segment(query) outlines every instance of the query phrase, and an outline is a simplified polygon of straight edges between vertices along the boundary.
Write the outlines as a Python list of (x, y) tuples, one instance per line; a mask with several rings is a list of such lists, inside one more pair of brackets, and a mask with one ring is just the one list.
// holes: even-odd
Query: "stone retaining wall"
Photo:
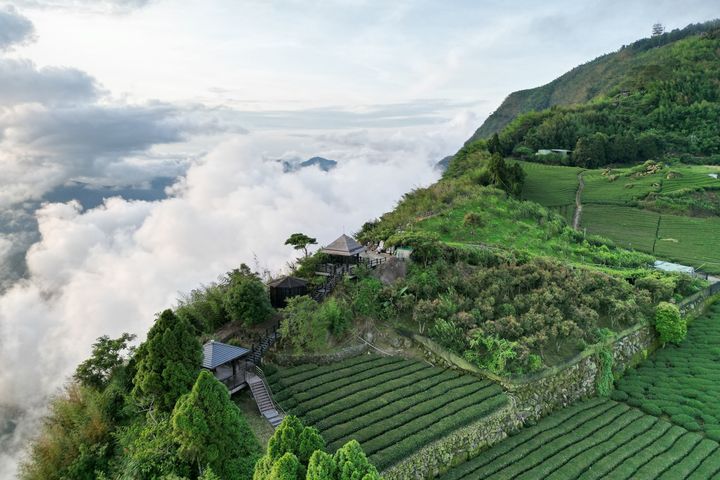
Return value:
[(411, 456), (381, 473), (385, 480), (419, 480), (437, 476), (454, 466), (475, 456), (481, 451), (506, 438), (510, 433), (519, 429), (523, 423), (516, 415), (516, 409), (511, 400), (508, 405), (489, 416), (467, 426), (463, 427), (440, 439), (426, 446)]
[[(476, 455), (484, 449), (503, 439), (529, 421), (536, 421), (557, 409), (566, 407), (580, 400), (596, 395), (598, 376), (601, 370), (598, 353), (605, 348), (610, 348), (613, 356), (613, 375), (617, 378), (648, 356), (660, 343), (654, 328), (649, 324), (634, 326), (620, 333), (611, 341), (605, 344), (591, 346), (566, 363), (545, 370), (537, 374), (518, 378), (504, 378), (483, 370), (444, 348), (429, 338), (414, 334), (409, 335), (429, 351), (434, 359), (454, 368), (462, 369), (476, 375), (482, 375), (501, 384), (510, 398), (509, 405), (490, 416), (459, 430), (425, 447), (415, 454), (384, 471), (383, 476), (388, 480), (433, 478), (455, 465)], [(681, 304), (683, 315), (696, 316), (704, 307), (709, 299), (720, 287), (712, 286)]]

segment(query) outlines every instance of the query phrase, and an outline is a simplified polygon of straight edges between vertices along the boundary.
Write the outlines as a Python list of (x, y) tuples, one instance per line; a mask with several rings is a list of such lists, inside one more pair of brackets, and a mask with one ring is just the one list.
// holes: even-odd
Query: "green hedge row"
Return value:
[(612, 455), (607, 455), (597, 460), (583, 476), (584, 480), (595, 480), (608, 478), (612, 478), (611, 472), (624, 462), (632, 458), (639, 452), (656, 441), (666, 433), (673, 426), (668, 422), (655, 419), (656, 420), (652, 427), (647, 431), (624, 445), (620, 445)]
[[(539, 468), (544, 473), (534, 478), (546, 478), (548, 473), (552, 472), (559, 466), (556, 462), (550, 461), (550, 457), (557, 459), (567, 448), (570, 453), (575, 445), (601, 431), (616, 421), (623, 421), (633, 410), (624, 405), (621, 407), (617, 406), (612, 408), (604, 414), (584, 422), (577, 426), (564, 429), (562, 434), (550, 440), (546, 440), (532, 445), (530, 449), (526, 447), (521, 450), (522, 456), (508, 464), (507, 456), (503, 457), (486, 466), (486, 471), (498, 472), (502, 470), (502, 474), (498, 473), (501, 477), (520, 475), (535, 467)], [(479, 478), (484, 478), (485, 473), (481, 469)], [(548, 470), (550, 463), (552, 468)], [(533, 478), (531, 474), (527, 478)]]
[(424, 446), (449, 434), (457, 429), (470, 424), (493, 413), (507, 404), (506, 397), (496, 396), (479, 404), (474, 404), (467, 408), (454, 414), (449, 415), (410, 434), (404, 434), (400, 431), (394, 431), (387, 433), (395, 438), (391, 446), (377, 452), (369, 457), (371, 461), (382, 469), (398, 462)]
[[(615, 440), (617, 436), (627, 428), (631, 427), (644, 416), (641, 412), (632, 408), (615, 417), (610, 415), (602, 417), (599, 422), (591, 422), (550, 443), (544, 445), (535, 452), (525, 457), (518, 465), (522, 474), (531, 478), (548, 478), (553, 472), (562, 470), (564, 478), (575, 478), (578, 463), (573, 463), (576, 459), (580, 464), (587, 460), (591, 460), (602, 442), (609, 440)], [(650, 418), (650, 424), (654, 419)], [(502, 475), (506, 475), (506, 469)]]
[[(354, 420), (358, 417), (365, 415), (399, 399), (411, 397), (439, 384), (447, 384), (458, 379), (458, 375), (438, 369), (425, 369), (382, 384), (373, 389), (366, 390), (341, 401), (335, 402), (310, 412), (305, 417), (306, 421), (310, 422), (323, 432), (327, 432), (334, 427)], [(463, 380), (468, 381), (476, 381), (464, 375)]]
[(339, 362), (321, 366), (313, 364), (308, 364), (285, 368), (284, 367), (278, 371), (284, 385), (291, 386), (304, 381), (308, 379), (320, 377), (325, 374), (330, 373), (337, 372), (344, 369), (351, 369), (360, 365), (373, 363), (388, 358), (375, 355), (360, 355), (358, 356), (349, 358)]
[(717, 400), (720, 396), (720, 313), (717, 308), (709, 314), (696, 320), (692, 325), (684, 342), (677, 346), (669, 346), (657, 351), (653, 357), (641, 363), (635, 371), (629, 373), (617, 382), (617, 388), (612, 398), (637, 407), (649, 414), (657, 416), (666, 416), (674, 423), (690, 431), (701, 431), (715, 439), (720, 438), (720, 404)]
[(330, 430), (322, 432), (329, 445), (337, 444), (343, 444), (352, 437), (365, 446), (365, 443), (421, 416), (440, 410), (445, 405), (456, 400), (464, 399), (466, 404), (473, 402), (481, 402), (500, 393), (483, 387), (479, 381), (464, 385), (460, 385), (451, 389), (440, 388), (433, 391), (428, 391), (426, 395), (409, 397), (393, 403), (362, 417), (361, 422), (349, 423), (337, 426)]
[(720, 444), (665, 421), (609, 400), (596, 401), (576, 405), (544, 419), (535, 426), (526, 429), (484, 452), (479, 456), (450, 470), (439, 480), (450, 480), (488, 478), (541, 478), (551, 480), (574, 478), (593, 480), (609, 478), (624, 478), (699, 479), (714, 478), (720, 471)]
[[(564, 409), (544, 419), (537, 425), (523, 429), (517, 434), (505, 440), (486, 452), (482, 455), (451, 470), (444, 476), (442, 480), (456, 480), (464, 478), (485, 478), (476, 473), (490, 464), (505, 458), (508, 465), (522, 460), (524, 450), (533, 446), (540, 446), (562, 435), (566, 428), (571, 428), (603, 415), (615, 405), (611, 403), (597, 398)], [(488, 472), (484, 472), (485, 477), (491, 475), (495, 470), (490, 468)]]
[(406, 360), (399, 362), (394, 362), (346, 374), (345, 376), (300, 391), (293, 389), (294, 395), (297, 400), (301, 402), (316, 398), (329, 392), (339, 392), (345, 387), (350, 387), (356, 383), (364, 380), (379, 377), (387, 373), (402, 371), (417, 371), (425, 368), (425, 366), (415, 361)]
[(299, 401), (297, 409), (302, 416), (316, 409), (351, 396), (364, 390), (369, 389), (382, 382), (389, 381), (400, 376), (417, 371), (417, 365), (413, 364), (404, 367), (400, 369), (387, 372), (346, 385), (344, 388), (327, 392), (314, 398), (303, 401)]
[[(358, 365), (344, 366), (335, 370), (325, 371), (319, 370), (317, 374), (308, 377), (294, 383), (290, 383), (285, 379), (281, 377), (280, 384), (285, 388), (290, 388), (297, 394), (321, 385), (341, 379), (348, 378), (359, 373), (371, 371), (398, 363), (407, 362), (406, 360), (395, 357), (376, 358), (376, 360)], [(313, 372), (306, 372), (309, 374)]]
[(400, 441), (432, 427), (441, 422), (449, 422), (454, 418), (471, 418), (473, 414), (477, 420), (506, 404), (507, 398), (501, 395), (493, 395), (482, 398), (462, 398), (439, 405), (434, 409), (429, 411), (425, 410), (411, 412), (406, 415), (404, 413), (399, 420), (393, 419), (392, 426), (382, 426), (376, 430), (377, 434), (373, 435), (372, 431), (364, 433), (370, 438), (366, 441), (359, 440), (367, 454), (371, 455)]

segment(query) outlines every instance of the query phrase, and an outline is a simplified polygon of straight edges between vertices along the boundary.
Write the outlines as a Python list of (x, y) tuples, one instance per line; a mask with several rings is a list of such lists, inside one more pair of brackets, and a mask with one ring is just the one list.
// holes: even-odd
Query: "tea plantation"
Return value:
[(707, 315), (694, 321), (684, 342), (678, 346), (667, 346), (645, 361), (635, 370), (617, 382), (617, 391), (612, 395), (617, 399), (638, 407), (648, 413), (661, 416), (689, 430), (702, 432), (709, 438), (720, 441), (720, 348), (720, 304), (716, 304)]
[(268, 369), (268, 380), (277, 400), (285, 410), (300, 417), (306, 424), (316, 426), (321, 432), (331, 451), (353, 439), (358, 440), (372, 462), (381, 470), (410, 455), (429, 443), (489, 414), (506, 405), (508, 400), (498, 385), (472, 376), (430, 366), (422, 362), (394, 357), (381, 357), (373, 355), (363, 355), (326, 366), (304, 365), (288, 368)]
[(711, 273), (720, 273), (720, 261), (715, 246), (720, 235), (720, 203), (717, 199), (720, 188), (720, 180), (716, 178), (720, 169), (716, 166), (669, 165), (659, 170), (644, 171), (642, 165), (633, 168), (582, 170), (578, 168), (521, 162), (527, 176), (522, 195), (523, 199), (534, 201), (552, 209), (571, 223), (575, 206), (575, 194), (579, 185), (577, 175), (581, 172), (584, 184), (581, 197), (583, 208), (580, 227), (590, 233), (609, 238), (619, 246), (634, 249), (655, 255), (659, 258), (690, 265)]
[(441, 480), (496, 478), (501, 479), (598, 479), (602, 478), (623, 479), (709, 479), (720, 473), (720, 459), (718, 443), (624, 404), (610, 400), (596, 398), (562, 410), (485, 451), (477, 457), (454, 468), (442, 476)]

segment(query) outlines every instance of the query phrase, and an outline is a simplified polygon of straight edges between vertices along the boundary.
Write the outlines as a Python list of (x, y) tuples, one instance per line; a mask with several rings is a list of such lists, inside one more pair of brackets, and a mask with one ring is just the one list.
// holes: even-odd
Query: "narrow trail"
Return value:
[(584, 187), (584, 181), (582, 175), (583, 171), (577, 174), (578, 180), (578, 188), (576, 192), (576, 196), (575, 203), (576, 206), (573, 218), (573, 229), (578, 230), (579, 228), (582, 211), (582, 207), (581, 198)]

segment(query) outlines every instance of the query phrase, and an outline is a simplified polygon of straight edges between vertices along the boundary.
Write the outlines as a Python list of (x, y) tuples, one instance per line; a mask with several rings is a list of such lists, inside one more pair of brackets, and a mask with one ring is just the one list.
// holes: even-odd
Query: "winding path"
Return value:
[(581, 198), (584, 187), (584, 181), (582, 175), (583, 171), (577, 174), (578, 180), (578, 188), (576, 192), (576, 196), (575, 201), (576, 206), (573, 218), (573, 228), (578, 231), (579, 228), (582, 211), (582, 207)]

